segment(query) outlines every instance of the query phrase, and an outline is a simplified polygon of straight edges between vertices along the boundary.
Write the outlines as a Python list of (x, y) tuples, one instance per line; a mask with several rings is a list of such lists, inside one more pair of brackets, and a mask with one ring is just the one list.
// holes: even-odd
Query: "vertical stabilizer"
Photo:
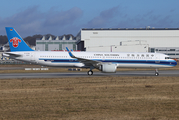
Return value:
[(11, 52), (20, 51), (35, 51), (31, 49), (25, 42), (21, 37), (16, 31), (13, 27), (6, 27), (6, 31), (7, 35), (10, 48)]

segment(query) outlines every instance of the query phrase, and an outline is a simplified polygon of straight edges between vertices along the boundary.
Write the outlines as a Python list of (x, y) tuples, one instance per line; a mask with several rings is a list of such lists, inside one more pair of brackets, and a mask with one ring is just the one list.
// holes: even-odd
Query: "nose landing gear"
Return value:
[(158, 69), (155, 69), (155, 76), (159, 76)]

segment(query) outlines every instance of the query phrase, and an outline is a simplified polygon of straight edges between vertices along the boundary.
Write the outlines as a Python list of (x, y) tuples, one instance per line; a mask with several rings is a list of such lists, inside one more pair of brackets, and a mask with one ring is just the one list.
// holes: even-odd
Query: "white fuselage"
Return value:
[[(104, 52), (73, 52), (73, 54), (77, 57), (85, 59), (88, 59), (96, 61), (100, 61), (104, 63), (107, 62), (118, 65), (116, 66), (119, 67), (138, 68), (156, 68), (171, 67), (176, 66), (177, 62), (172, 59), (169, 58), (169, 56), (163, 54), (155, 53), (124, 53)], [(31, 51), (23, 52), (25, 51), (21, 52), (7, 52), (7, 54), (10, 53), (21, 56), (15, 57), (10, 55), (10, 57), (11, 57), (18, 60), (32, 63), (41, 65), (59, 67), (81, 67), (88, 68), (91, 66), (85, 66), (85, 64), (80, 62), (76, 59), (69, 56), (68, 52), (64, 51)]]

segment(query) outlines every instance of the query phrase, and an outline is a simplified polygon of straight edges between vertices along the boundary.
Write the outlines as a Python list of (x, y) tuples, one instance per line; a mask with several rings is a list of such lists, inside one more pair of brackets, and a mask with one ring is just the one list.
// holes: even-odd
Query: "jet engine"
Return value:
[(116, 64), (106, 63), (107, 64), (102, 64), (99, 68), (99, 70), (105, 73), (112, 73), (116, 72), (117, 67)]

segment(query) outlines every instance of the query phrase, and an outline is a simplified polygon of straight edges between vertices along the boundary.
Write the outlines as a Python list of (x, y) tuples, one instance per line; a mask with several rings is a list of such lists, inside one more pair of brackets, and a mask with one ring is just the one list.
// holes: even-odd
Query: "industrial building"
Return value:
[(36, 39), (36, 50), (39, 51), (45, 51), (60, 50), (66, 50), (66, 46), (67, 47), (70, 49), (76, 50), (77, 49), (76, 45), (76, 41), (73, 36), (69, 36), (67, 39), (67, 35), (66, 37), (65, 35), (61, 37), (57, 36), (56, 37), (48, 36), (50, 37), (44, 36), (42, 38), (38, 39)]
[(163, 28), (157, 29), (159, 28), (153, 28), (147, 27), (145, 28), (134, 28), (128, 29), (130, 28), (126, 28), (120, 29), (122, 28), (112, 29), (81, 29), (77, 36), (76, 37), (77, 45), (77, 49), (83, 51), (98, 51), (119, 52), (155, 52), (167, 54), (173, 58), (179, 58), (179, 28)]

